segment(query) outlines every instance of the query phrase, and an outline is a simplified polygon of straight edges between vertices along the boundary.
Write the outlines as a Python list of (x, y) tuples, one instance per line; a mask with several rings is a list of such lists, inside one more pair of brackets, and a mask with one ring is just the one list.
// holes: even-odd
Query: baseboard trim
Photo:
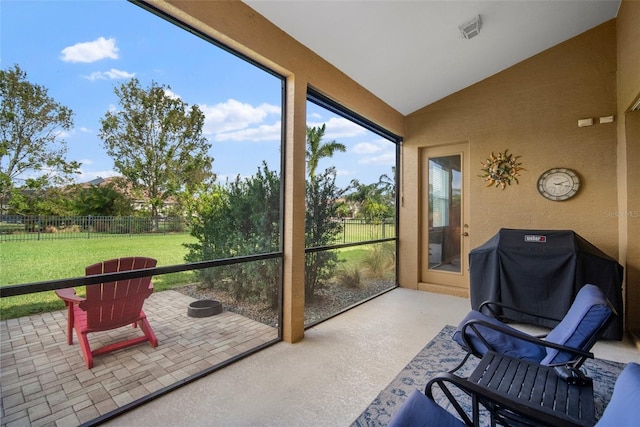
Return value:
[(418, 282), (418, 290), (436, 293), (449, 295), (466, 298), (469, 298), (469, 289), (465, 288), (456, 287), (445, 285), (441, 285), (428, 283)]
[(636, 348), (640, 351), (640, 330), (636, 330), (629, 330), (628, 332), (630, 337)]

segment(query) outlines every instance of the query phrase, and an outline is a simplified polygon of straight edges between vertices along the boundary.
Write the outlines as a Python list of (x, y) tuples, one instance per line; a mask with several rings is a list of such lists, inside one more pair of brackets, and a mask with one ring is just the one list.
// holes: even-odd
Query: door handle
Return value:
[(465, 231), (466, 232), (461, 233), (461, 237), (462, 236), (466, 237), (469, 236), (469, 233)]

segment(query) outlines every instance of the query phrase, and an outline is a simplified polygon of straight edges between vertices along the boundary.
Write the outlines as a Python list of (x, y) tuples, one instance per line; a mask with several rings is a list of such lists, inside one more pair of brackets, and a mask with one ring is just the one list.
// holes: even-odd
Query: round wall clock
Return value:
[(559, 201), (566, 200), (574, 196), (578, 191), (580, 184), (579, 178), (575, 172), (569, 169), (563, 168), (554, 168), (543, 173), (538, 180), (538, 190), (542, 196), (550, 200)]

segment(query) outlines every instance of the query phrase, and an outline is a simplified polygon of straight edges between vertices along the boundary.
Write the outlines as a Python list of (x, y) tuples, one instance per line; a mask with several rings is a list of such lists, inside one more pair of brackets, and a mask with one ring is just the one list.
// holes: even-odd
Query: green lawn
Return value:
[[(168, 234), (166, 235), (149, 235), (125, 237), (17, 242), (8, 242), (0, 244), (0, 286), (29, 283), (83, 276), (86, 266), (102, 260), (127, 256), (147, 256), (158, 260), (158, 266), (183, 264), (187, 250), (182, 244), (195, 242), (194, 238), (186, 234)], [(53, 291), (0, 299), (0, 318), (4, 319), (63, 308), (64, 304), (56, 296)], [(168, 289), (176, 285), (192, 282), (193, 272), (183, 272), (153, 277), (154, 286), (157, 291)]]
[[(146, 256), (158, 259), (158, 266), (183, 264), (187, 250), (182, 244), (195, 242), (195, 238), (185, 234), (169, 234), (165, 235), (148, 235), (121, 237), (110, 237), (91, 239), (71, 239), (0, 243), (0, 286), (30, 283), (83, 276), (85, 267), (101, 260), (129, 256)], [(63, 302), (51, 291), (0, 299), (0, 319), (7, 319), (64, 308)], [(153, 279), (155, 291), (160, 291), (193, 282), (194, 272), (183, 272), (157, 276)], [(350, 264), (358, 263), (370, 253), (371, 246), (340, 249), (340, 259)]]
[(354, 247), (344, 248), (339, 250), (339, 260), (348, 263), (356, 263), (360, 261), (367, 256), (371, 249), (368, 245), (364, 247)]

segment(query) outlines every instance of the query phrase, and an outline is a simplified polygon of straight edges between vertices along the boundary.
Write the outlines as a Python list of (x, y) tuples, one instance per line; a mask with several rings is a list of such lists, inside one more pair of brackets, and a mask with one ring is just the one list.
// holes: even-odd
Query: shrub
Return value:
[(74, 233), (78, 233), (82, 231), (82, 229), (80, 225), (76, 224), (72, 224), (71, 226), (67, 227), (65, 231), (67, 232)]
[[(332, 220), (336, 217), (337, 201), (342, 193), (335, 184), (336, 174), (335, 168), (329, 168), (319, 175), (315, 175), (307, 184), (306, 190), (305, 243), (307, 248), (330, 245), (335, 242), (343, 228), (342, 223)], [(312, 302), (316, 290), (324, 287), (329, 279), (333, 277), (338, 263), (338, 258), (335, 251), (321, 251), (308, 253), (305, 258), (305, 302)]]
[(340, 285), (352, 288), (358, 288), (362, 286), (361, 279), (361, 270), (360, 266), (354, 263), (352, 263), (344, 266), (337, 271), (336, 278)]
[(372, 277), (380, 277), (384, 275), (384, 273), (392, 269), (395, 265), (395, 244), (391, 242), (387, 242), (380, 244), (375, 244), (363, 261), (363, 263)]
[[(273, 252), (280, 248), (280, 177), (264, 163), (254, 176), (242, 180), (239, 176), (235, 181), (224, 186), (218, 185), (200, 188), (186, 198), (187, 222), (193, 236), (197, 238), (197, 243), (185, 245), (189, 250), (185, 261), (193, 262)], [(207, 287), (228, 290), (239, 300), (262, 300), (272, 307), (277, 307), (279, 303), (280, 268), (275, 260), (265, 260), (208, 269), (200, 271), (199, 278)]]

